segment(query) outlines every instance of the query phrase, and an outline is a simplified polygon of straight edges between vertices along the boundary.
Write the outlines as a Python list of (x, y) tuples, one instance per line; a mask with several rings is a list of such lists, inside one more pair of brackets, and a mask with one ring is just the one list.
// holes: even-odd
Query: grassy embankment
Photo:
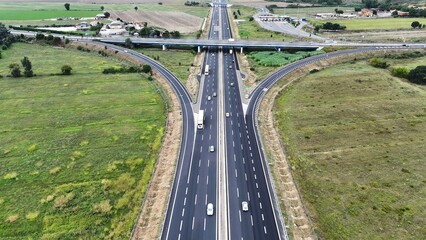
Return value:
[[(294, 37), (277, 32), (273, 32), (260, 27), (260, 25), (254, 20), (249, 22), (249, 18), (253, 16), (254, 14), (258, 12), (255, 8), (244, 6), (233, 6), (231, 10), (237, 12), (237, 10), (240, 10), (241, 16), (237, 14), (239, 18), (236, 20), (246, 20), (237, 24), (240, 37), (242, 39), (272, 40), (277, 41), (291, 41), (296, 39)], [(233, 15), (229, 15), (230, 21), (235, 20)]]
[(310, 52), (306, 51), (301, 51), (294, 53), (271, 51), (266, 51), (264, 52), (251, 52), (247, 53), (247, 58), (251, 67), (252, 71), (256, 74), (256, 81), (262, 80), (268, 75), (275, 71), (280, 67), (288, 64), (305, 58), (311, 56), (326, 53), (323, 51), (314, 51)]
[[(288, 88), (277, 98), (275, 106), (277, 125), (286, 145), (293, 171), (308, 207), (314, 215), (313, 219), (319, 233), (326, 239), (422, 239), (426, 234), (426, 191), (426, 165), (424, 164), (426, 123), (426, 88), (408, 83), (404, 80), (390, 76), (388, 70), (373, 68), (364, 61), (341, 64), (310, 75)], [(426, 57), (412, 59), (386, 60), (392, 67), (403, 66), (411, 68), (420, 65), (426, 65)]]
[(334, 13), (336, 8), (337, 8), (346, 12), (351, 11), (355, 10), (354, 9), (353, 7), (339, 7), (335, 6), (337, 7), (315, 7), (295, 8), (274, 8), (274, 14), (281, 15), (286, 15), (291, 17), (308, 18), (313, 18), (314, 15), (318, 13)]
[(152, 49), (134, 49), (137, 51), (152, 58), (157, 58), (159, 62), (175, 75), (175, 76), (185, 84), (186, 84), (189, 74), (188, 70), (191, 66), (193, 62), (194, 56), (191, 50), (179, 50), (169, 49), (165, 51), (159, 49), (155, 49), (151, 48)]
[[(24, 56), (28, 56), (33, 66), (36, 77), (15, 79), (6, 77), (0, 78), (0, 163), (0, 238), (15, 239), (31, 238), (38, 239), (86, 239), (97, 238), (126, 239), (135, 220), (149, 180), (151, 176), (161, 142), (165, 120), (165, 108), (160, 97), (147, 77), (136, 74), (125, 74), (105, 75), (100, 73), (106, 67), (119, 67), (121, 63), (89, 53), (73, 50), (16, 43), (10, 49), (3, 52), (3, 57), (0, 61), (0, 75), (8, 75), (10, 63), (19, 63)], [(59, 73), (63, 64), (70, 64), (74, 70), (71, 76), (50, 75)]]

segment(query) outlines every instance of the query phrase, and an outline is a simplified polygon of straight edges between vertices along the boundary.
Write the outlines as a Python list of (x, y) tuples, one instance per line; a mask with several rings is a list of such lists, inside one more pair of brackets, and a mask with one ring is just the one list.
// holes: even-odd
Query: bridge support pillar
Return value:
[(163, 51), (167, 50), (167, 49), (166, 45), (162, 45), (162, 49)]
[(243, 47), (240, 48), (240, 53), (243, 54)]
[(278, 52), (282, 51), (281, 50), (281, 48), (278, 48)]
[(199, 54), (201, 51), (201, 46), (199, 46), (197, 48)]

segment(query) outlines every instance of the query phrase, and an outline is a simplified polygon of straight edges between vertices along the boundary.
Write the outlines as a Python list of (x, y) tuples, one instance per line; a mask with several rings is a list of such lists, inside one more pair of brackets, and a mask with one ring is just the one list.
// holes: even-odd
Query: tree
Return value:
[(414, 21), (411, 23), (411, 27), (414, 28), (420, 28), (421, 26), (421, 25), (418, 21)]
[(45, 35), (41, 33), (37, 33), (36, 36), (36, 40), (44, 40), (45, 39)]
[(408, 73), (407, 78), (409, 81), (414, 83), (419, 84), (426, 85), (426, 66), (418, 66), (414, 69), (413, 69)]
[(109, 18), (110, 17), (110, 13), (108, 12), (104, 12), (104, 16), (107, 18)]
[(24, 76), (27, 77), (33, 77), (32, 64), (30, 60), (29, 61), (28, 57), (24, 57), (21, 61), (22, 65), (24, 68)]
[(65, 3), (64, 6), (67, 11), (71, 10), (70, 9), (70, 3)]
[(255, 19), (251, 16), (249, 19), (249, 21), (253, 21)]
[(102, 6), (100, 8), (102, 12), (104, 10), (104, 6)]
[(375, 10), (372, 10), (372, 14), (377, 16), (377, 10), (373, 9)]
[(52, 41), (53, 46), (54, 45), (58, 45), (62, 44), (62, 39), (59, 37), (54, 37)]
[(0, 50), (0, 59), (2, 59), (2, 52)]
[(62, 75), (71, 75), (72, 67), (68, 65), (63, 65), (61, 68)]
[(136, 5), (134, 8), (137, 12), (138, 8)]
[(169, 38), (170, 36), (170, 32), (166, 30), (166, 31), (163, 32), (162, 37), (165, 38)]
[(130, 38), (126, 38), (125, 41), (125, 46), (129, 48), (132, 48), (133, 46), (133, 44)]
[(9, 67), (11, 70), (11, 76), (15, 78), (21, 77), (21, 72), (20, 68), (18, 64), (14, 63), (15, 64), (10, 64)]
[(3, 45), (3, 50), (7, 49), (15, 40), (15, 38), (6, 27), (4, 24), (0, 23), (0, 46)]
[(146, 64), (144, 66), (143, 64), (142, 71), (142, 72), (146, 73), (150, 73), (152, 71), (152, 67), (150, 65)]
[(355, 7), (354, 10), (356, 12), (360, 12), (362, 9), (359, 7)]
[(240, 15), (241, 16), (240, 10), (238, 8), (237, 12), (239, 16)]

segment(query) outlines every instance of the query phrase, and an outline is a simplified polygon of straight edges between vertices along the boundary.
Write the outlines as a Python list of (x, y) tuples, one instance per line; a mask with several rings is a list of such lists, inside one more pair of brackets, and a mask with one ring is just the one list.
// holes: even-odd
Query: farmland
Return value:
[[(426, 233), (425, 211), (426, 205), (425, 178), (426, 166), (424, 162), (425, 151), (426, 111), (426, 87), (411, 84), (402, 79), (391, 77), (389, 70), (373, 68), (365, 61), (360, 60), (334, 66), (309, 75), (302, 80), (293, 84), (278, 97), (275, 104), (275, 116), (280, 134), (284, 140), (295, 178), (320, 236), (325, 239), (422, 239)], [(386, 59), (391, 67), (406, 66), (410, 68), (426, 64), (426, 57), (409, 59)]]
[[(161, 143), (165, 121), (165, 108), (161, 98), (145, 75), (129, 74), (101, 75), (103, 68), (118, 67), (124, 63), (117, 60), (101, 57), (94, 53), (88, 53), (75, 50), (16, 43), (9, 50), (3, 51), (3, 57), (0, 61), (0, 107), (0, 184), (0, 239), (84, 239), (99, 238), (122, 239), (127, 238), (136, 217), (152, 172)], [(37, 76), (30, 78), (8, 78), (10, 63), (18, 63), (26, 55), (32, 63), (34, 72)], [(69, 76), (58, 75), (63, 64), (69, 64), (73, 69), (73, 74)]]
[(331, 20), (317, 21), (323, 23), (328, 22), (337, 23), (346, 26), (346, 30), (380, 30), (403, 29), (411, 29), (411, 23), (414, 21), (418, 21), (420, 22), (424, 21), (424, 18), (380, 18), (378, 19), (361, 19), (339, 20)]

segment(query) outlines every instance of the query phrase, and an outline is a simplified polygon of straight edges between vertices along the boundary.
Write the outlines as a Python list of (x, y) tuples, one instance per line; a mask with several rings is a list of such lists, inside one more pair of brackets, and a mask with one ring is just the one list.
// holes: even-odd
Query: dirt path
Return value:
[[(271, 88), (263, 99), (259, 108), (259, 121), (261, 136), (263, 140), (266, 154), (271, 165), (271, 171), (274, 179), (276, 191), (285, 220), (285, 222), (288, 227), (290, 237), (296, 240), (303, 239), (305, 240), (318, 238), (314, 232), (315, 226), (311, 220), (315, 218), (314, 210), (303, 200), (296, 182), (293, 177), (292, 168), (287, 158), (285, 144), (282, 140), (275, 125), (274, 106), (275, 99), (290, 84), (301, 79), (313, 69), (322, 69), (335, 64), (352, 60), (355, 58), (359, 59), (371, 57), (371, 53), (361, 53), (325, 60), (305, 66), (287, 75)], [(373, 54), (376, 56), (383, 54), (395, 53), (395, 50), (385, 50)]]
[(199, 82), (197, 79), (197, 75), (198, 77), (201, 72), (203, 61), (205, 56), (205, 52), (202, 52), (195, 55), (193, 62), (193, 66), (191, 66), (189, 70), (190, 74), (186, 83), (186, 87), (188, 91), (189, 92), (193, 102), (197, 100), (199, 88)]

